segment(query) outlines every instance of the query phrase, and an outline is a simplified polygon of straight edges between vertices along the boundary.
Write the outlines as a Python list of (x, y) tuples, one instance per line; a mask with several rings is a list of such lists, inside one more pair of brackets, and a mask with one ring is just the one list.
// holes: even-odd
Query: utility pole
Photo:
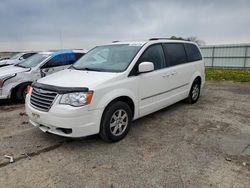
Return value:
[(60, 48), (63, 49), (63, 44), (62, 37), (62, 33), (61, 29), (59, 33), (60, 41)]

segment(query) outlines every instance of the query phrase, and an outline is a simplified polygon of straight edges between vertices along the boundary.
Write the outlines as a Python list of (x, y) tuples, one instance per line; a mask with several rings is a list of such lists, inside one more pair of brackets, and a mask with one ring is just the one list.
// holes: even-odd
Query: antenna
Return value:
[(60, 48), (63, 49), (63, 45), (62, 36), (62, 31), (60, 30), (59, 34), (60, 44)]

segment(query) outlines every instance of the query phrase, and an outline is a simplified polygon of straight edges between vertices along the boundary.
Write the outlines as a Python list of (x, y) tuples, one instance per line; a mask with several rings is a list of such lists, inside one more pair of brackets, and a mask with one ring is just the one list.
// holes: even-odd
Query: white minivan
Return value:
[(30, 91), (26, 97), (26, 110), (32, 124), (43, 131), (67, 137), (81, 137), (95, 134), (99, 134), (103, 140), (114, 142), (123, 139), (127, 134), (131, 126), (131, 121), (137, 119), (175, 103), (186, 98), (189, 103), (195, 103), (198, 99), (200, 95), (200, 91), (205, 82), (204, 67), (204, 63), (198, 46), (194, 43), (186, 41), (159, 39), (155, 38), (148, 41), (140, 42), (117, 42), (96, 47), (91, 50), (69, 68), (43, 78), (32, 84)]

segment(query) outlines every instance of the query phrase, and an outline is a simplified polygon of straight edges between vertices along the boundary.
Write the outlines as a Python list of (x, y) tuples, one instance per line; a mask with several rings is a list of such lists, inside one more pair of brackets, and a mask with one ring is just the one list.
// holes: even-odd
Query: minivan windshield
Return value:
[(49, 56), (48, 54), (36, 54), (32, 56), (25, 60), (20, 63), (19, 63), (16, 65), (14, 66), (17, 66), (25, 68), (31, 68), (37, 66), (39, 64)]
[(140, 49), (142, 45), (134, 44), (117, 44), (113, 45), (109, 45), (101, 46), (96, 47), (90, 51), (76, 62), (77, 63), (73, 64), (71, 68), (79, 70), (99, 71), (102, 72), (121, 72), (125, 70), (131, 62)]

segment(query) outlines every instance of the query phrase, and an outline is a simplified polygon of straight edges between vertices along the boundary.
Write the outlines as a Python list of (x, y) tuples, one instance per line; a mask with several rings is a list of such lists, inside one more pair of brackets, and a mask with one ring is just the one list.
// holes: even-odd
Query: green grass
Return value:
[(250, 82), (250, 69), (224, 69), (210, 68), (206, 68), (205, 72), (206, 74), (206, 80), (229, 80), (243, 82)]

